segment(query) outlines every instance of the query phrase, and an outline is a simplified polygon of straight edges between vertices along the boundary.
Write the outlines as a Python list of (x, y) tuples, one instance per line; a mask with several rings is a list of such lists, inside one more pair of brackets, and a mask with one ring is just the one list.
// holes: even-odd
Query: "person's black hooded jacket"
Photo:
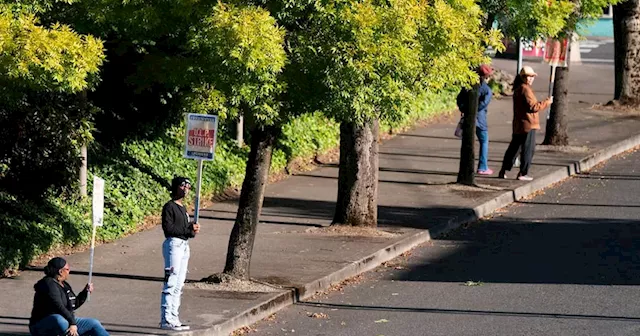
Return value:
[(81, 292), (77, 297), (71, 287), (67, 282), (63, 282), (64, 287), (55, 279), (48, 275), (37, 282), (34, 286), (35, 292), (32, 311), (30, 321), (31, 326), (46, 317), (53, 314), (58, 314), (62, 316), (68, 321), (70, 325), (76, 325), (74, 310), (80, 307), (86, 301), (88, 293), (86, 289)]

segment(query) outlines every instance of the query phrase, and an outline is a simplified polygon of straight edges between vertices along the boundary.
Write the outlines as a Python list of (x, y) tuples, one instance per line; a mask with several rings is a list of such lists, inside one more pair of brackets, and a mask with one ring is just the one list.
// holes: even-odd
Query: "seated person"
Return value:
[(29, 324), (30, 333), (34, 336), (51, 336), (55, 335), (82, 336), (108, 336), (108, 333), (98, 320), (91, 318), (76, 318), (73, 312), (86, 301), (88, 294), (94, 290), (91, 282), (76, 296), (71, 287), (66, 281), (69, 277), (70, 271), (69, 264), (62, 258), (57, 257), (50, 260), (44, 270), (45, 276), (34, 285), (35, 292), (32, 312)]

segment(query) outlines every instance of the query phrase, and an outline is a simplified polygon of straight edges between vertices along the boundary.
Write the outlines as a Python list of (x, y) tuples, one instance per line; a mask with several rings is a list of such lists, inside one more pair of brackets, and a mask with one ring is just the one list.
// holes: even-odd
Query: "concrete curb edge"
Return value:
[(330, 286), (373, 269), (385, 262), (391, 260), (421, 244), (430, 241), (432, 237), (436, 237), (459, 227), (464, 224), (478, 220), (489, 215), (497, 210), (581, 172), (587, 171), (597, 165), (619, 154), (640, 146), (640, 135), (637, 135), (598, 151), (582, 159), (534, 180), (511, 191), (506, 192), (474, 208), (470, 211), (450, 220), (446, 225), (416, 233), (370, 255), (347, 265), (338, 271), (311, 282), (299, 288), (276, 293), (271, 297), (249, 309), (222, 323), (206, 329), (175, 333), (172, 335), (197, 336), (216, 336), (227, 335), (239, 328), (250, 325), (270, 315), (295, 303), (309, 298), (318, 292), (328, 289)]

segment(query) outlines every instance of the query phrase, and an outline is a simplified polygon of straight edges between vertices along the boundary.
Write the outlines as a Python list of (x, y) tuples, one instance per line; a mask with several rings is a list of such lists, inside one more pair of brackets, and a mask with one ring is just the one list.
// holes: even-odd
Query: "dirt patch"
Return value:
[(361, 227), (341, 226), (333, 226), (318, 228), (310, 228), (304, 231), (305, 233), (312, 234), (335, 236), (367, 237), (393, 238), (401, 235), (399, 234), (380, 230), (376, 228), (366, 227)]
[(594, 104), (590, 106), (591, 110), (603, 112), (608, 112), (618, 116), (623, 116), (640, 117), (640, 105), (628, 105), (622, 104), (618, 101), (611, 101), (605, 104)]
[(485, 192), (500, 191), (505, 190), (505, 188), (494, 186), (483, 184), (477, 184), (473, 186), (470, 186), (458, 184), (451, 184), (447, 186), (447, 187), (452, 190), (459, 191), (476, 191)]
[(238, 280), (235, 281), (220, 283), (196, 282), (185, 284), (185, 289), (196, 289), (223, 292), (259, 293), (266, 293), (277, 292), (281, 290), (281, 288), (262, 283), (251, 281), (244, 281)]
[(467, 199), (476, 199), (484, 197), (488, 194), (493, 192), (500, 191), (504, 190), (504, 188), (487, 185), (479, 185), (470, 186), (458, 184), (451, 184), (443, 187), (446, 190), (452, 193)]
[(587, 153), (592, 149), (586, 146), (561, 146), (541, 145), (537, 145), (536, 147), (536, 151), (541, 152), (549, 152), (572, 153)]
[(345, 280), (339, 283), (333, 284), (327, 289), (323, 291), (320, 291), (311, 296), (308, 300), (311, 301), (317, 300), (321, 297), (327, 298), (331, 293), (338, 292), (342, 292), (343, 294), (345, 288), (349, 286), (354, 285), (361, 284), (365, 279), (364, 274), (360, 274)]

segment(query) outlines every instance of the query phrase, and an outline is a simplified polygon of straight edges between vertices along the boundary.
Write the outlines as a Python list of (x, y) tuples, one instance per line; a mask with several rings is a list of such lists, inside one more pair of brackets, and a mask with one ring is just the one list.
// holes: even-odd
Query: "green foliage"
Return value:
[(503, 90), (502, 84), (496, 81), (492, 80), (491, 79), (488, 83), (488, 84), (492, 91), (495, 96), (499, 96), (502, 94)]
[(90, 88), (97, 80), (98, 72), (104, 58), (102, 42), (92, 36), (77, 34), (67, 25), (53, 24), (49, 28), (39, 24), (39, 16), (54, 2), (40, 1), (0, 2), (0, 134), (0, 164), (3, 168), (0, 177), (0, 187), (32, 198), (41, 196), (51, 188), (57, 189), (70, 185), (74, 179), (80, 163), (79, 152), (80, 147), (91, 140), (92, 117), (94, 110), (90, 104), (83, 105), (74, 93)]
[(226, 99), (219, 101), (233, 108), (243, 108), (243, 113), (251, 113), (250, 117), (260, 124), (270, 124), (277, 120), (280, 112), (276, 98), (285, 88), (284, 84), (278, 81), (278, 76), (282, 71), (287, 59), (284, 47), (284, 30), (278, 27), (275, 20), (266, 10), (256, 6), (237, 7), (233, 5), (219, 3), (213, 10), (212, 15), (204, 20), (202, 26), (196, 28), (190, 38), (190, 46), (196, 54), (197, 76), (201, 82), (223, 92)]
[(603, 12), (603, 8), (623, 2), (625, 0), (584, 0), (577, 3), (573, 12), (566, 22), (562, 32), (560, 36), (565, 38), (568, 34), (572, 34), (578, 31), (580, 22), (584, 20), (591, 20), (599, 18)]
[(535, 0), (531, 1), (511, 0), (481, 0), (480, 5), (490, 18), (494, 18), (499, 22), (499, 26), (506, 36), (513, 38), (521, 37), (527, 39), (545, 39), (549, 37), (561, 37), (570, 32), (575, 32), (580, 20), (598, 18), (602, 13), (604, 7), (621, 2), (618, 0), (586, 0), (582, 1), (564, 0)]
[[(163, 136), (155, 139), (131, 139), (115, 149), (107, 149), (95, 143), (90, 149), (90, 183), (94, 174), (105, 179), (105, 225), (98, 230), (98, 240), (109, 241), (136, 231), (146, 216), (158, 214), (163, 204), (169, 199), (168, 186), (170, 180), (175, 174), (195, 178), (196, 162), (182, 158), (184, 129), (183, 125), (169, 128)], [(38, 202), (20, 199), (7, 192), (0, 191), (0, 229), (3, 233), (0, 237), (0, 269), (24, 266), (36, 256), (58, 246), (71, 246), (88, 242), (91, 233), (90, 214), (90, 200), (80, 201), (69, 195), (56, 196), (51, 195)], [(272, 162), (272, 173), (280, 173), (288, 162), (300, 158), (305, 160), (339, 145), (339, 124), (318, 112), (293, 118), (283, 126), (283, 134), (276, 147)], [(215, 161), (205, 163), (203, 177), (203, 196), (208, 197), (227, 188), (240, 186), (244, 177), (248, 147), (239, 148), (222, 134), (217, 144)], [(455, 100), (453, 94), (448, 91), (441, 94), (424, 95), (424, 99), (412, 102), (412, 111), (405, 120), (398, 120), (393, 129), (408, 126), (414, 121), (450, 109)]]
[(481, 0), (480, 5), (487, 14), (489, 19), (495, 19), (499, 22), (499, 27), (505, 35), (511, 38), (522, 38), (534, 40), (540, 38), (545, 38), (549, 36), (555, 36), (560, 33), (565, 25), (568, 18), (574, 10), (575, 6), (574, 2), (570, 0), (534, 0), (530, 1), (508, 0)]
[(457, 95), (457, 91), (448, 89), (438, 93), (426, 92), (421, 94), (411, 103), (408, 111), (405, 115), (403, 119), (390, 121), (383, 121), (380, 126), (380, 132), (388, 132), (392, 131), (397, 132), (415, 125), (416, 122), (428, 119), (452, 110), (456, 109), (455, 99)]
[[(4, 171), (0, 176), (0, 187), (31, 198), (38, 198), (51, 188), (58, 189), (68, 186), (76, 180), (80, 163), (80, 146), (90, 141), (92, 125), (89, 121), (94, 111), (91, 107), (82, 106), (76, 96), (27, 90), (22, 94), (14, 89), (0, 104), (0, 161), (0, 165), (4, 166)], [(4, 88), (10, 90), (16, 88)]]
[(90, 226), (87, 213), (88, 207), (84, 204), (75, 203), (71, 201), (63, 205), (54, 199), (50, 199), (43, 202), (36, 202), (19, 199), (6, 192), (0, 192), (0, 225), (2, 229), (2, 235), (0, 235), (0, 268), (4, 269), (27, 265), (34, 257), (47, 252), (61, 242), (71, 245), (83, 242), (83, 237), (90, 237)]
[(327, 118), (319, 112), (304, 114), (290, 120), (287, 124), (283, 125), (282, 136), (279, 141), (275, 155), (279, 155), (278, 152), (283, 152), (286, 162), (289, 162), (296, 158), (306, 159), (312, 157), (318, 153), (326, 151), (339, 145), (339, 124), (333, 120)]
[(48, 28), (38, 25), (38, 20), (34, 14), (21, 12), (15, 13), (0, 5), (0, 80), (42, 91), (56, 91), (70, 93), (81, 91), (95, 81), (99, 68), (103, 61), (103, 46), (101, 41), (89, 35), (80, 35), (71, 30), (68, 26), (56, 24)]
[(481, 24), (481, 11), (472, 0), (456, 1), (413, 1), (405, 0), (383, 1), (337, 1), (330, 1), (315, 13), (304, 31), (299, 32), (294, 43), (296, 58), (319, 82), (314, 93), (319, 96), (317, 109), (321, 109), (338, 120), (361, 123), (371, 119), (400, 120), (410, 111), (411, 104), (419, 95), (428, 90), (437, 90), (456, 85), (469, 85), (478, 80), (477, 75), (472, 71), (473, 67), (488, 61), (483, 54), (486, 45), (497, 45), (499, 33), (483, 31)]

